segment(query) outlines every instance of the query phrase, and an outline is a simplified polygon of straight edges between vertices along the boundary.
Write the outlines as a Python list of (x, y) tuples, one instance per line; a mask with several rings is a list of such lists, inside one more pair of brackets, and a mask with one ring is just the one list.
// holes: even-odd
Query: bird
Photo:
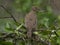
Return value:
[(37, 10), (38, 10), (40, 9), (35, 6), (33, 6), (31, 10), (30, 9), (29, 13), (26, 14), (25, 19), (25, 26), (27, 30), (27, 37), (30, 38), (32, 37), (32, 32), (36, 30), (37, 24), (37, 15), (36, 14)]

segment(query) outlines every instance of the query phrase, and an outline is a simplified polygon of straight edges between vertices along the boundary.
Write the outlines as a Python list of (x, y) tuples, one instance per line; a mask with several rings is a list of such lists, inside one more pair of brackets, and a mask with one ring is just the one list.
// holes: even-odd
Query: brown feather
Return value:
[(32, 31), (35, 30), (36, 30), (37, 22), (37, 18), (35, 10), (36, 9), (32, 9), (25, 17), (25, 25), (27, 29), (27, 37), (30, 38), (31, 38), (32, 34)]

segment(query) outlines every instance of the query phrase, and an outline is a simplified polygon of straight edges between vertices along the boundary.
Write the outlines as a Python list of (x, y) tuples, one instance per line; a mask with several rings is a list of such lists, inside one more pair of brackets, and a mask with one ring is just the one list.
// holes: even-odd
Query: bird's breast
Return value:
[(37, 24), (36, 14), (32, 13), (33, 14), (29, 13), (30, 14), (26, 15), (25, 20), (25, 26), (28, 28), (36, 28), (36, 24), (37, 26), (36, 22)]

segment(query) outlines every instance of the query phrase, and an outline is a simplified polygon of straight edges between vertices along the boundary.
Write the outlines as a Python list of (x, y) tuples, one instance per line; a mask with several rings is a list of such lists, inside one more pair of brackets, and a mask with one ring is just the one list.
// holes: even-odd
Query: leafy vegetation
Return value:
[[(37, 14), (37, 31), (36, 32), (32, 32), (38, 36), (39, 36), (39, 38), (40, 39), (38, 43), (36, 40), (35, 41), (33, 41), (33, 43), (32, 43), (33, 45), (49, 45), (50, 44), (50, 45), (60, 45), (60, 16), (56, 16), (52, 13), (52, 10), (51, 7), (49, 5), (45, 5), (45, 6), (41, 4), (45, 4), (43, 2), (45, 2), (44, 0), (14, 0), (13, 5), (14, 8), (16, 9), (17, 12), (21, 12), (22, 13), (23, 12), (23, 16), (25, 16), (31, 10), (31, 8), (34, 5), (34, 6), (42, 7), (45, 8), (45, 10), (42, 9), (42, 10), (39, 11), (39, 12), (36, 13)], [(27, 45), (28, 43), (31, 43), (30, 40), (27, 39), (27, 37), (26, 37), (27, 35), (26, 35), (27, 30), (26, 29), (24, 25), (24, 18), (20, 19), (20, 22), (15, 22), (14, 19), (13, 20), (3, 19), (0, 22), (1, 27), (0, 27), (1, 29), (0, 28), (1, 32), (0, 32), (0, 45)], [(8, 14), (6, 14), (7, 16)], [(6, 11), (7, 9), (5, 11)], [(0, 15), (1, 16), (1, 14)], [(4, 30), (2, 31), (2, 30)], [(1, 11), (0, 11), (1, 12)], [(7, 12), (8, 13), (8, 12)], [(11, 14), (10, 14), (11, 15)], [(13, 17), (12, 17), (13, 18)]]

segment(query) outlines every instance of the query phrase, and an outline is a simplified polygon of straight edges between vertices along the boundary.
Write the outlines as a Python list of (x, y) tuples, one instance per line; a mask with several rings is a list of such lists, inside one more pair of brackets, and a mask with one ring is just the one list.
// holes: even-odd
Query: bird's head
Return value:
[(39, 11), (40, 9), (40, 8), (36, 6), (32, 6), (32, 10), (35, 11)]

